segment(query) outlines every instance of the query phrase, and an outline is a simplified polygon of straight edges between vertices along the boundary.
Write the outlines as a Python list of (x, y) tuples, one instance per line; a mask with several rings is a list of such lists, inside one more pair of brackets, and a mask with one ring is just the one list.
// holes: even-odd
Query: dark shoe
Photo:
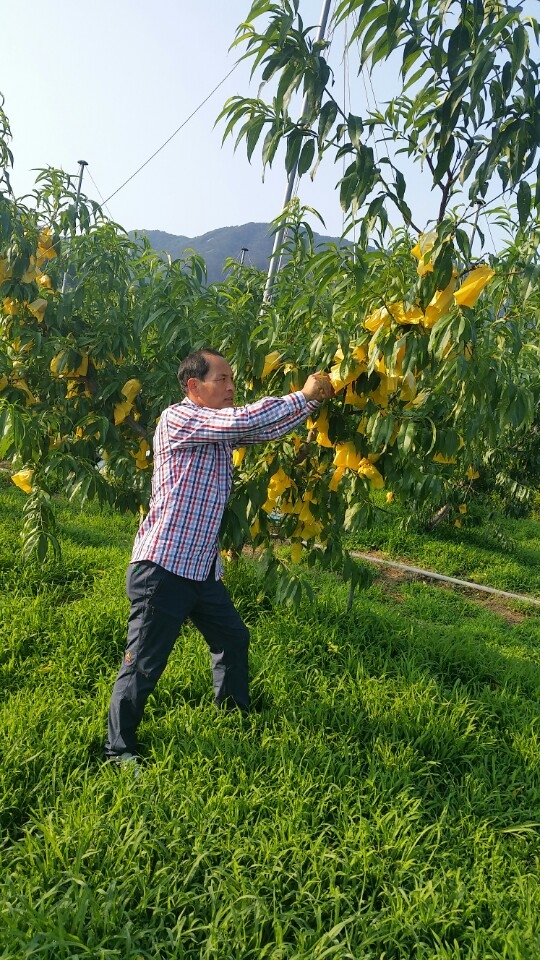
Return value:
[(233, 697), (228, 697), (220, 701), (215, 701), (215, 704), (218, 710), (229, 713), (237, 710), (244, 714), (250, 714), (250, 707), (236, 702)]
[(126, 751), (120, 754), (104, 755), (105, 762), (111, 764), (118, 769), (132, 770), (135, 777), (139, 776), (141, 771), (140, 758), (138, 755)]

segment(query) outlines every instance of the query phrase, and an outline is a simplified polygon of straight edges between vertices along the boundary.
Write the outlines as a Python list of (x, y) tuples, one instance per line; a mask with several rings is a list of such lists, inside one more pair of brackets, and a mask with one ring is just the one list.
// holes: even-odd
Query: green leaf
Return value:
[(342, 178), (340, 182), (340, 203), (343, 210), (346, 211), (350, 208), (357, 185), (357, 178), (355, 174), (351, 174)]
[(450, 79), (453, 80), (458, 76), (463, 66), (464, 57), (470, 52), (471, 46), (471, 37), (469, 27), (461, 20), (453, 31), (448, 42), (447, 68)]
[[(501, 74), (501, 86), (504, 96), (507, 97), (511, 91), (514, 78), (512, 71), (512, 63), (508, 60), (504, 65)], [(499, 109), (502, 111), (502, 102)]]
[(396, 193), (400, 200), (403, 200), (405, 192), (406, 184), (405, 178), (402, 172), (396, 169), (395, 174), (395, 183)]
[(412, 36), (406, 43), (403, 52), (403, 57), (401, 71), (402, 77), (405, 78), (410, 69), (421, 55), (423, 51), (418, 36)]
[(405, 456), (412, 450), (416, 431), (416, 424), (411, 420), (402, 422), (397, 438), (397, 443), (398, 447)]
[(264, 166), (271, 165), (278, 147), (281, 140), (281, 132), (274, 124), (268, 132), (263, 143), (262, 160)]
[(264, 117), (259, 117), (249, 123), (247, 127), (246, 139), (247, 155), (248, 160), (251, 160), (254, 151), (266, 122)]
[(37, 540), (37, 547), (36, 552), (38, 560), (42, 563), (45, 559), (48, 551), (48, 539), (45, 533), (39, 533)]
[(349, 113), (347, 120), (347, 127), (349, 136), (354, 148), (359, 149), (361, 145), (361, 136), (364, 130), (362, 119), (359, 117)]
[(352, 532), (363, 525), (366, 514), (366, 504), (360, 501), (356, 501), (352, 505), (348, 507), (345, 513), (344, 525), (346, 532)]
[(456, 228), (456, 243), (459, 250), (462, 254), (464, 259), (467, 263), (470, 262), (471, 257), (470, 242), (470, 238), (466, 231), (461, 228)]
[(309, 170), (313, 162), (315, 153), (315, 140), (311, 138), (305, 142), (300, 154), (298, 165), (298, 175), (301, 176)]
[(512, 79), (514, 79), (520, 66), (521, 66), (528, 43), (526, 30), (523, 24), (518, 24), (513, 34), (513, 41), (511, 49)]
[(484, 149), (484, 145), (480, 142), (473, 142), (465, 152), (462, 157), (461, 164), (461, 170), (459, 176), (460, 183), (464, 184), (472, 172), (475, 164), (478, 158)]
[(440, 251), (433, 262), (433, 277), (437, 289), (443, 290), (447, 287), (451, 280), (454, 266), (453, 261), (452, 243), (446, 242), (441, 245)]
[(319, 117), (318, 130), (318, 139), (319, 147), (322, 146), (334, 124), (338, 113), (338, 107), (334, 100), (329, 100), (322, 106)]
[(450, 171), (455, 148), (455, 139), (451, 134), (443, 148), (438, 152), (437, 165), (433, 174), (433, 179), (434, 183), (439, 183)]
[(372, 65), (375, 66), (379, 61), (387, 58), (393, 48), (389, 34), (385, 32), (374, 45), (371, 55)]
[(294, 128), (288, 136), (285, 162), (286, 172), (289, 174), (296, 169), (304, 140), (303, 134), (298, 128)]
[(0, 438), (3, 439), (11, 433), (12, 425), (10, 410), (7, 403), (0, 402)]
[[(373, 0), (365, 0), (358, 14), (357, 24), (351, 36), (351, 44), (363, 37), (364, 39), (375, 36), (377, 32), (386, 29), (387, 4), (384, 2), (374, 5)], [(364, 56), (361, 61), (365, 61)], [(349, 10), (347, 16), (351, 13)]]
[(517, 193), (517, 207), (520, 227), (523, 228), (526, 224), (530, 214), (532, 197), (530, 185), (525, 180), (521, 180)]
[(293, 61), (288, 63), (283, 72), (280, 79), (276, 96), (276, 103), (280, 111), (287, 110), (292, 95), (302, 80), (302, 75), (298, 70), (296, 63)]

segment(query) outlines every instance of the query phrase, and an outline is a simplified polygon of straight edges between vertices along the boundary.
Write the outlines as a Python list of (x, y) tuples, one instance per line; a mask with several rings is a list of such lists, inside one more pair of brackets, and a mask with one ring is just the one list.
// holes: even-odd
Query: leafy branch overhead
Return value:
[[(250, 159), (262, 137), (262, 165), (271, 165), (281, 144), (285, 146), (285, 170), (313, 174), (326, 152), (348, 163), (338, 183), (342, 208), (354, 216), (360, 211), (368, 229), (376, 223), (386, 226), (391, 209), (396, 208), (405, 223), (419, 232), (425, 223), (415, 223), (407, 200), (406, 177), (407, 161), (422, 166), (426, 176), (426, 188), (440, 191), (436, 221), (441, 223), (458, 197), (465, 205), (469, 217), (476, 203), (483, 202), (494, 179), (502, 196), (516, 195), (521, 226), (540, 203), (540, 121), (539, 66), (532, 54), (539, 41), (539, 26), (532, 17), (524, 17), (521, 9), (505, 2), (450, 0), (444, 3), (421, 0), (343, 0), (336, 6), (328, 33), (347, 23), (347, 48), (359, 52), (359, 72), (377, 87), (383, 70), (395, 77), (396, 90), (385, 105), (369, 110), (359, 85), (353, 110), (344, 108), (326, 58), (326, 43), (312, 40), (313, 28), (304, 27), (299, 0), (283, 0), (279, 3), (257, 0), (238, 31), (235, 46), (245, 47), (244, 58), (252, 59), (252, 69), (273, 91), (270, 101), (231, 97), (220, 116), (226, 120), (225, 137), (235, 131), (237, 144), (244, 139)], [(294, 118), (295, 92), (304, 95), (302, 114)], [(263, 17), (267, 23), (259, 32), (255, 27)]]
[[(77, 203), (72, 178), (50, 168), (40, 172), (31, 204), (16, 199), (9, 189), (9, 124), (0, 113), (0, 151), (6, 170), (0, 185), (0, 457), (27, 498), (23, 534), (27, 554), (56, 549), (55, 493), (143, 514), (149, 503), (153, 432), (162, 409), (179, 400), (177, 365), (190, 349), (212, 345), (232, 361), (239, 403), (298, 390), (312, 370), (328, 370), (336, 393), (304, 427), (282, 441), (235, 451), (232, 497), (222, 525), (222, 548), (237, 553), (247, 543), (258, 553), (267, 585), (291, 603), (301, 596), (301, 561), (338, 571), (354, 585), (361, 575), (347, 551), (347, 538), (398, 500), (410, 514), (425, 511), (461, 525), (476, 486), (491, 474), (521, 497), (539, 474), (529, 441), (540, 425), (540, 219), (538, 215), (538, 68), (532, 53), (539, 29), (504, 3), (341, 3), (334, 11), (336, 25), (349, 17), (349, 43), (358, 45), (365, 72), (397, 66), (401, 87), (382, 111), (344, 110), (337, 97), (324, 42), (312, 41), (313, 28), (303, 25), (299, 3), (259, 1), (236, 37), (271, 96), (269, 100), (236, 98), (225, 107), (226, 136), (235, 131), (252, 159), (259, 144), (265, 165), (274, 161), (281, 145), (286, 169), (307, 173), (326, 155), (347, 161), (340, 182), (340, 201), (359, 230), (359, 242), (317, 249), (305, 209), (295, 200), (276, 218), (275, 228), (285, 228), (283, 265), (276, 276), (270, 303), (264, 297), (265, 275), (231, 260), (223, 283), (208, 285), (200, 256), (164, 262), (147, 246), (138, 246), (86, 196)], [(402, 161), (420, 164), (440, 198), (434, 225), (413, 223)], [(485, 209), (482, 220), (496, 222), (503, 239), (497, 253), (486, 254), (475, 205), (492, 194), (494, 182), (518, 208)], [(276, 548), (276, 534), (291, 545), (285, 559)], [(304, 114), (294, 120), (296, 96), (304, 97)], [(461, 212), (451, 208), (463, 191), (466, 202)], [(391, 225), (397, 212), (405, 224)]]

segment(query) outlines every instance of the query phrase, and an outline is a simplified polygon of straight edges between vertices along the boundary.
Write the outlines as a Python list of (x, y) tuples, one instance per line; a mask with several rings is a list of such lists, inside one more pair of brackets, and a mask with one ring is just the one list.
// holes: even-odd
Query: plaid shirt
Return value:
[(154, 562), (175, 574), (199, 582), (207, 578), (216, 559), (216, 579), (220, 578), (223, 572), (218, 543), (221, 520), (231, 490), (232, 474), (232, 452), (235, 447), (278, 439), (305, 420), (319, 405), (314, 401), (307, 401), (300, 390), (281, 398), (267, 397), (245, 406), (216, 409), (199, 406), (187, 398), (165, 410), (160, 418), (154, 439), (154, 470), (149, 511), (137, 532), (131, 562), (146, 560)]

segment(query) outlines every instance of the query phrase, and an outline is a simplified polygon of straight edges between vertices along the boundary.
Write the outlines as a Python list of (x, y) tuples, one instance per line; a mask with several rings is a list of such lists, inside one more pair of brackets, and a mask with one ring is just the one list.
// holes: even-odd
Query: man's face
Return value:
[(189, 398), (198, 405), (215, 409), (221, 409), (234, 406), (234, 384), (232, 371), (230, 366), (224, 358), (206, 353), (206, 358), (209, 364), (209, 369), (204, 379), (190, 378), (187, 384)]

